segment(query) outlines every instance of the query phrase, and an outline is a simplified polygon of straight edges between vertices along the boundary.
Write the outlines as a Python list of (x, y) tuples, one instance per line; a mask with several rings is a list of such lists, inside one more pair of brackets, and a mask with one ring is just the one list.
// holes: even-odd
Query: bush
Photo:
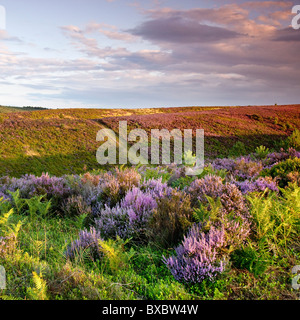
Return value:
[[(241, 182), (237, 181), (232, 182), (238, 186), (242, 193), (243, 194), (247, 194), (251, 192), (265, 192), (267, 188), (268, 190), (277, 192), (279, 191), (277, 185), (276, 180), (271, 177), (268, 176), (264, 177), (260, 177), (255, 180), (246, 180)], [(292, 176), (291, 179), (293, 178)]]
[(162, 198), (157, 201), (157, 207), (149, 221), (146, 233), (148, 238), (153, 241), (161, 247), (168, 248), (174, 245), (177, 245), (194, 221), (193, 218), (193, 210), (191, 209), (189, 196), (183, 192), (174, 190), (170, 198)]
[(91, 206), (87, 205), (87, 204), (81, 195), (77, 196), (73, 195), (67, 199), (62, 207), (64, 215), (68, 217), (81, 216), (79, 215), (85, 214), (90, 217), (92, 211), (91, 210)]
[(233, 173), (236, 176), (243, 179), (252, 178), (258, 175), (262, 171), (263, 167), (262, 163), (259, 161), (253, 161), (248, 158), (241, 157), (241, 158), (236, 160)]
[(215, 276), (224, 271), (226, 263), (224, 256), (221, 252), (225, 242), (225, 234), (224, 229), (218, 229), (213, 227), (206, 233), (202, 232), (202, 224), (195, 224), (184, 238), (181, 245), (176, 248), (176, 256), (172, 256), (168, 258), (163, 257), (163, 261), (169, 269), (176, 280), (180, 282), (192, 284), (199, 283), (206, 279), (212, 280)]
[(266, 147), (262, 145), (260, 146), (255, 149), (256, 156), (260, 159), (264, 159), (267, 156), (269, 152), (269, 148), (266, 148)]
[(95, 228), (91, 227), (89, 231), (85, 229), (86, 230), (81, 230), (79, 233), (79, 238), (71, 243), (67, 248), (65, 255), (68, 259), (73, 259), (77, 257), (87, 257), (90, 259), (95, 260), (100, 258), (101, 256), (101, 251), (99, 245), (99, 241), (102, 241), (100, 233)]
[(195, 218), (203, 224), (203, 231), (207, 231), (213, 226), (217, 228), (223, 228), (225, 233), (226, 243), (223, 249), (224, 252), (229, 253), (239, 247), (246, 240), (250, 233), (250, 226), (249, 217), (244, 214), (240, 212), (233, 211), (229, 212), (223, 206), (220, 198), (215, 200), (207, 196), (209, 206), (204, 204), (200, 204), (199, 208), (195, 208)]
[(236, 185), (228, 182), (224, 184), (221, 177), (210, 175), (206, 175), (204, 178), (195, 180), (187, 190), (191, 197), (191, 202), (193, 206), (197, 206), (199, 203), (208, 204), (207, 196), (215, 200), (220, 199), (223, 207), (227, 213), (234, 212), (241, 215), (247, 215), (248, 210), (243, 196), (241, 192)]
[(296, 158), (292, 159), (291, 158), (274, 165), (270, 168), (272, 169), (266, 169), (262, 172), (262, 176), (266, 176), (269, 175), (273, 178), (276, 178), (278, 181), (278, 185), (283, 188), (287, 186), (289, 182), (291, 182), (293, 178), (293, 175), (299, 173), (300, 169), (300, 158)]
[(141, 191), (139, 188), (134, 188), (128, 192), (122, 201), (114, 207), (112, 209), (106, 205), (104, 209), (101, 210), (98, 216), (95, 220), (96, 227), (101, 233), (105, 239), (118, 237), (125, 239), (132, 237), (136, 240), (144, 240), (145, 234), (146, 226), (150, 217), (157, 205), (155, 198), (149, 193)]
[(290, 147), (294, 148), (298, 150), (300, 150), (300, 130), (299, 130), (296, 128), (293, 132), (286, 140), (288, 147)]
[(62, 205), (63, 201), (71, 195), (72, 191), (68, 185), (67, 181), (62, 177), (50, 177), (48, 173), (44, 173), (39, 177), (32, 175), (26, 175), (19, 179), (14, 178), (8, 179), (6, 184), (2, 186), (3, 190), (6, 194), (9, 194), (8, 191), (14, 192), (19, 189), (20, 198), (29, 199), (35, 196), (39, 196), (46, 195), (47, 199), (51, 201), (53, 210), (60, 210)]

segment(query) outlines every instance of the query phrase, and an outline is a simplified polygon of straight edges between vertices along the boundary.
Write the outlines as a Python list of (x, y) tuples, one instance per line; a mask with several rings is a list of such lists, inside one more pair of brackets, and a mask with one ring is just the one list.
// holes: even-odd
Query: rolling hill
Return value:
[(55, 175), (74, 173), (81, 173), (85, 170), (96, 169), (100, 167), (96, 160), (96, 152), (100, 144), (96, 140), (96, 135), (99, 130), (106, 127), (118, 131), (118, 124), (120, 120), (127, 121), (129, 129), (142, 128), (148, 132), (152, 129), (192, 129), (201, 128), (205, 130), (205, 158), (228, 156), (237, 141), (243, 142), (246, 152), (252, 152), (257, 146), (264, 145), (270, 148), (279, 148), (281, 140), (290, 135), (295, 128), (300, 128), (300, 105), (292, 105), (278, 106), (216, 107), (194, 107), (139, 109), (50, 109), (29, 111), (25, 108), (21, 111), (15, 108), (1, 107), (0, 120), (0, 176), (9, 175), (18, 177), (27, 173), (32, 173), (38, 175), (45, 172)]

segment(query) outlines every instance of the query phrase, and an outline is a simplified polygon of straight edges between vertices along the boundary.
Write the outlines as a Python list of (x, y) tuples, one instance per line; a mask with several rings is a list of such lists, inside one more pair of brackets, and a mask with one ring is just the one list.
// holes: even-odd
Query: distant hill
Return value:
[(20, 176), (26, 173), (33, 173), (38, 175), (45, 171), (56, 176), (69, 173), (81, 173), (85, 170), (99, 169), (100, 165), (96, 162), (96, 152), (100, 144), (96, 140), (96, 135), (99, 130), (106, 127), (118, 131), (118, 124), (120, 120), (127, 120), (129, 129), (142, 128), (149, 132), (153, 128), (180, 129), (192, 129), (203, 128), (205, 132), (205, 159), (221, 156), (227, 156), (237, 141), (243, 142), (247, 152), (253, 152), (257, 146), (264, 145), (270, 148), (279, 148), (281, 140), (286, 138), (296, 128), (300, 129), (300, 105), (276, 106), (217, 107), (156, 108), (144, 109), (48, 109), (39, 110), (24, 108), (0, 107), (0, 170), (0, 175)]
[(38, 107), (32, 107), (28, 106), (24, 107), (20, 107), (2, 106), (0, 104), (0, 113), (5, 113), (18, 112), (29, 111), (42, 110), (46, 110), (46, 108)]

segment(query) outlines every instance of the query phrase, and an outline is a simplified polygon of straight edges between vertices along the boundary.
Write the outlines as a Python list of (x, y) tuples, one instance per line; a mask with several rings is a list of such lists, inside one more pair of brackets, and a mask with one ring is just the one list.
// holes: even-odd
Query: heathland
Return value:
[[(100, 143), (96, 141), (96, 135), (99, 130), (105, 127), (111, 128), (117, 132), (119, 121), (127, 120), (129, 129), (140, 128), (144, 129), (148, 132), (152, 129), (193, 129), (200, 128), (205, 130), (205, 155), (206, 159), (234, 155), (236, 142), (244, 144), (242, 152), (247, 153), (253, 152), (257, 146), (263, 145), (269, 148), (280, 149), (280, 143), (290, 135), (295, 129), (300, 127), (300, 105), (282, 106), (213, 107), (160, 108), (146, 109), (66, 109), (44, 110), (21, 112), (10, 112), (0, 113), (0, 175), (20, 176), (26, 173), (39, 174), (46, 172), (55, 175), (60, 175), (68, 173), (81, 173), (85, 171), (99, 168), (95, 155)], [(10, 108), (1, 108), (6, 110)]]
[[(250, 299), (297, 299), (299, 295), (296, 272), (300, 262), (300, 120), (299, 105), (276, 106), (159, 108), (147, 109), (72, 109), (38, 110), (0, 107), (0, 267), (0, 299), (36, 299), (167, 300)], [(149, 133), (152, 129), (205, 129), (205, 168), (199, 176), (186, 176), (184, 166), (174, 164), (154, 166), (100, 166), (96, 160), (96, 152), (99, 146), (95, 136), (100, 129), (109, 128), (117, 133), (120, 120), (128, 122), (128, 129), (142, 128)], [(3, 284), (3, 267), (7, 276)]]

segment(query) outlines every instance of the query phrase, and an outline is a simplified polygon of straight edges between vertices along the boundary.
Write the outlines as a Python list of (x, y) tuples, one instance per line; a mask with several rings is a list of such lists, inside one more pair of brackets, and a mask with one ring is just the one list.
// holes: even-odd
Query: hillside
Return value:
[(0, 114), (3, 113), (21, 112), (28, 111), (46, 110), (46, 108), (38, 107), (29, 107), (31, 106), (25, 107), (20, 107), (4, 106), (0, 105)]
[(0, 175), (20, 176), (26, 173), (40, 174), (45, 171), (55, 175), (61, 175), (67, 173), (79, 173), (99, 167), (95, 156), (99, 143), (95, 141), (98, 130), (108, 127), (118, 131), (118, 121), (127, 120), (129, 129), (138, 128), (143, 128), (149, 132), (152, 128), (181, 129), (192, 129), (201, 128), (205, 130), (205, 157), (227, 156), (237, 141), (242, 141), (245, 146), (246, 152), (252, 152), (258, 145), (264, 145), (270, 148), (280, 148), (280, 140), (287, 137), (296, 128), (300, 128), (300, 105), (289, 105), (287, 106), (259, 106), (237, 107), (213, 107), (209, 108), (199, 107), (143, 109), (71, 109), (41, 110), (22, 112), (12, 112), (0, 114), (0, 137), (1, 141), (0, 150)]

